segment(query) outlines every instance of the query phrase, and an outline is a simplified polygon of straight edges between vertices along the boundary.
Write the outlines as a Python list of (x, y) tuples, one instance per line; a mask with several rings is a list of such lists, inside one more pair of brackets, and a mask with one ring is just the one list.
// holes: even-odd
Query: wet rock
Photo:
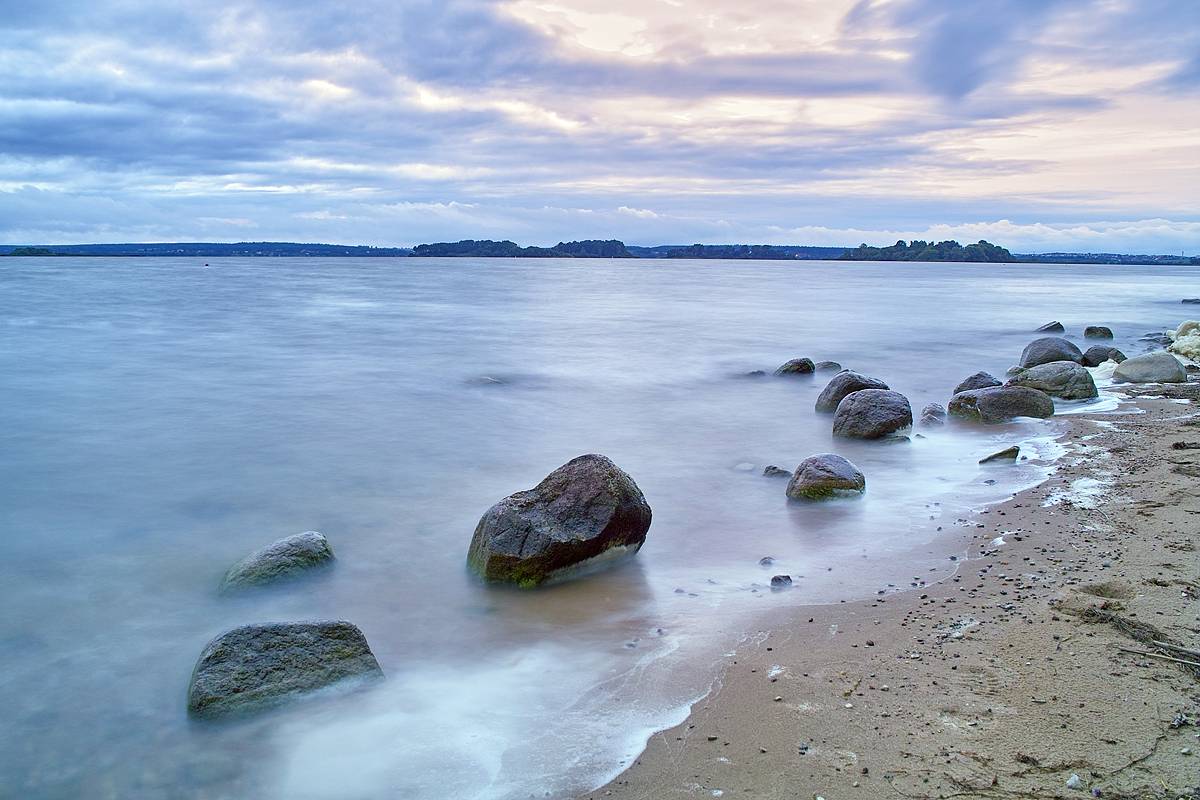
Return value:
[(929, 426), (944, 425), (947, 415), (947, 411), (941, 404), (935, 403), (929, 403), (922, 410), (920, 418), (920, 423), (925, 426)]
[(1019, 455), (1020, 451), (1019, 447), (1014, 445), (985, 457), (978, 462), (982, 464), (998, 461), (1015, 461)]
[(783, 477), (792, 478), (792, 472), (774, 465), (769, 465), (763, 470), (763, 475), (767, 477)]
[(813, 360), (806, 358), (798, 358), (787, 362), (776, 369), (774, 375), (781, 376), (811, 374), (815, 371), (815, 366)]
[(1066, 331), (1064, 327), (1059, 321), (1053, 321), (1036, 329), (1036, 332), (1059, 333)]
[(1082, 353), (1071, 341), (1058, 337), (1045, 337), (1033, 341), (1024, 349), (1019, 363), (1021, 367), (1027, 368), (1056, 361), (1073, 361), (1077, 363), (1082, 362)]
[(351, 623), (342, 621), (247, 625), (225, 632), (210, 642), (203, 650), (193, 672), (188, 692), (188, 711), (195, 716), (208, 717), (251, 712), (278, 705), (304, 694), (346, 681), (380, 679), (384, 674), (361, 631)]
[(865, 439), (879, 439), (911, 426), (913, 422), (911, 407), (908, 400), (900, 393), (884, 389), (864, 389), (849, 394), (837, 405), (833, 425), (834, 436)]
[(330, 564), (334, 559), (334, 554), (325, 536), (315, 531), (308, 531), (283, 538), (249, 555), (229, 569), (222, 582), (221, 590), (227, 592), (293, 578), (307, 571)]
[(963, 380), (954, 390), (953, 394), (974, 389), (979, 389), (1003, 385), (1002, 382), (987, 372), (980, 371)]
[(504, 498), (485, 513), (476, 528), (468, 555), (468, 567), (486, 580), (512, 583), (529, 588), (590, 566), (634, 554), (642, 546), (651, 523), (651, 509), (633, 479), (603, 455), (590, 454), (576, 458), (549, 474), (537, 487)]
[(1113, 339), (1113, 332), (1109, 327), (1103, 326), (1087, 326), (1084, 331), (1084, 337), (1088, 338)]
[(776, 575), (771, 578), (771, 588), (786, 588), (792, 586), (792, 578), (788, 575)]
[(816, 371), (837, 371), (842, 369), (842, 365), (835, 361), (824, 360), (818, 362), (814, 365)]
[(1127, 358), (1123, 352), (1114, 347), (1103, 345), (1097, 345), (1090, 347), (1084, 353), (1082, 362), (1084, 366), (1091, 367), (1099, 366), (1109, 360), (1113, 360), (1119, 363), (1124, 362)]
[(968, 391), (957, 394), (951, 399), (948, 409), (949, 415), (990, 424), (997, 424), (1020, 417), (1050, 418), (1054, 413), (1053, 399), (1044, 392), (1032, 388), (1016, 386), (1003, 386)]
[(853, 464), (843, 457), (835, 454), (826, 453), (811, 456), (800, 463), (786, 490), (787, 496), (792, 499), (803, 500), (817, 500), (840, 496), (860, 496), (865, 490), (865, 478), (862, 472)]
[(1184, 304), (1200, 304), (1200, 298), (1188, 298), (1181, 301)]
[(815, 406), (816, 411), (823, 413), (832, 413), (836, 411), (842, 399), (853, 392), (869, 389), (878, 389), (885, 390), (889, 388), (887, 384), (877, 379), (850, 370), (846, 370), (835, 375), (821, 392), (816, 401)]
[(1152, 332), (1143, 336), (1138, 340), (1153, 346), (1166, 347), (1172, 344), (1173, 339), (1164, 332)]
[(762, 370), (754, 370), (744, 373), (743, 377), (752, 378), (758, 378), (766, 376), (766, 372)]
[(769, 556), (765, 556), (758, 561), (759, 566), (770, 566), (775, 563), (775, 559)]
[(1096, 398), (1098, 393), (1094, 380), (1086, 368), (1073, 361), (1055, 361), (1028, 368), (1008, 380), (1006, 386), (1022, 386), (1042, 391), (1054, 397), (1071, 400)]
[(1114, 382), (1145, 383), (1179, 383), (1187, 381), (1187, 373), (1183, 365), (1176, 357), (1165, 351), (1159, 351), (1127, 359), (1116, 367), (1113, 376)]

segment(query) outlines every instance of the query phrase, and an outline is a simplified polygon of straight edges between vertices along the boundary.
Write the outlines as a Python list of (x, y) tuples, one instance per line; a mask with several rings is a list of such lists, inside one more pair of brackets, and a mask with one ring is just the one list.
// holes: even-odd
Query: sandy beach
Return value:
[(586, 798), (746, 797), (763, 798), (1162, 798), (1200, 798), (1200, 664), (1200, 655), (1200, 563), (1196, 558), (1200, 471), (1200, 382), (1129, 389), (1120, 413), (1069, 416), (1063, 442), (1069, 449), (1055, 475), (1041, 485), (957, 523), (969, 554), (954, 577), (930, 586), (864, 601), (809, 607), (764, 617), (758, 635), (731, 658), (713, 689), (682, 725), (652, 736), (642, 757), (611, 783)]

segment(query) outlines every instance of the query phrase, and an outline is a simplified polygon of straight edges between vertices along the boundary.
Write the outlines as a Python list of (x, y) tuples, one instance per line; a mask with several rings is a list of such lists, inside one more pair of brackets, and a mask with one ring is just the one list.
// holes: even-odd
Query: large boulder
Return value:
[(853, 392), (868, 389), (889, 389), (888, 385), (882, 381), (850, 370), (845, 370), (834, 376), (816, 399), (815, 408), (817, 412), (826, 413), (832, 413), (836, 411), (842, 399)]
[(848, 394), (839, 404), (836, 410), (833, 425), (833, 435), (842, 437), (866, 439), (879, 439), (911, 426), (913, 422), (911, 407), (908, 400), (900, 393), (884, 389), (865, 389)]
[(294, 577), (310, 569), (328, 565), (335, 557), (325, 535), (315, 531), (308, 531), (283, 538), (247, 556), (228, 570), (221, 585), (222, 591), (230, 591), (269, 583)]
[(1145, 383), (1181, 383), (1187, 381), (1187, 372), (1183, 365), (1176, 357), (1165, 351), (1159, 351), (1127, 359), (1118, 365), (1114, 371), (1113, 378), (1114, 382)]
[(817, 500), (840, 496), (852, 496), (861, 495), (865, 490), (865, 478), (862, 472), (853, 464), (842, 456), (827, 453), (810, 456), (800, 463), (786, 489), (787, 496), (792, 499), (803, 500)]
[(1054, 413), (1054, 403), (1050, 396), (1039, 390), (1018, 386), (1003, 386), (968, 391), (957, 394), (949, 401), (949, 415), (990, 424), (1002, 423), (1018, 417), (1050, 418)]
[(1095, 345), (1090, 347), (1084, 353), (1082, 362), (1084, 366), (1091, 367), (1096, 367), (1110, 360), (1120, 363), (1127, 359), (1124, 353), (1117, 348), (1105, 345)]
[(1021, 386), (1039, 390), (1054, 397), (1070, 400), (1097, 398), (1098, 392), (1091, 373), (1084, 367), (1072, 361), (1058, 361), (1039, 365), (1023, 370), (1007, 382), (1006, 386)]
[(345, 681), (379, 679), (383, 673), (362, 632), (352, 623), (341, 621), (246, 625), (223, 633), (205, 646), (194, 669), (188, 691), (188, 710), (193, 715), (207, 717), (254, 711), (280, 704), (301, 695)]
[(1084, 332), (1084, 338), (1109, 339), (1115, 338), (1113, 332), (1110, 327), (1102, 326), (1086, 326)]
[(1033, 341), (1024, 349), (1019, 363), (1021, 367), (1027, 368), (1056, 361), (1073, 361), (1077, 363), (1082, 363), (1082, 354), (1078, 347), (1071, 342), (1060, 337), (1044, 337)]
[(920, 423), (925, 426), (939, 426), (945, 424), (947, 413), (946, 409), (940, 404), (934, 403), (930, 403), (923, 408), (920, 417)]
[(814, 362), (808, 358), (798, 358), (789, 361), (777, 368), (774, 374), (778, 376), (782, 376), (804, 374), (812, 374), (815, 370)]
[(1057, 321), (1053, 321), (1036, 329), (1035, 332), (1050, 333), (1060, 333), (1065, 331), (1064, 325)]
[(985, 388), (1002, 385), (1002, 382), (990, 374), (982, 371), (974, 374), (963, 380), (954, 390), (954, 394), (969, 390)]
[(488, 581), (507, 582), (530, 588), (590, 565), (635, 553), (642, 546), (651, 523), (651, 509), (633, 479), (603, 455), (590, 454), (576, 458), (549, 474), (536, 488), (516, 493), (500, 501), (484, 514), (475, 531), (468, 554), (468, 564), (473, 571)]

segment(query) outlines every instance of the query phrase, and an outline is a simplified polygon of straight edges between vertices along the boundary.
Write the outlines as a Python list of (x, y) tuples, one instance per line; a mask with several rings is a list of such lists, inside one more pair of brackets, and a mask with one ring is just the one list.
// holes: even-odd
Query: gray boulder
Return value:
[(1020, 361), (1020, 366), (1026, 368), (1056, 361), (1073, 361), (1077, 363), (1082, 363), (1082, 354), (1078, 347), (1069, 341), (1059, 337), (1045, 337), (1036, 340), (1027, 345), (1022, 354)]
[(208, 717), (255, 711), (281, 704), (300, 695), (345, 681), (380, 679), (383, 673), (362, 632), (352, 623), (341, 621), (246, 625), (223, 633), (205, 646), (194, 669), (188, 691), (188, 711), (195, 716)]
[(484, 514), (475, 531), (468, 554), (468, 566), (484, 580), (513, 583), (527, 589), (590, 565), (634, 554), (642, 546), (651, 523), (651, 509), (633, 479), (603, 455), (590, 454), (576, 458), (551, 473), (533, 489), (519, 492), (500, 501)]
[(1090, 372), (1084, 367), (1072, 361), (1058, 361), (1039, 365), (1023, 370), (1007, 382), (1006, 386), (1021, 386), (1039, 390), (1054, 397), (1070, 400), (1090, 399), (1098, 396), (1097, 388)]
[(1064, 326), (1059, 321), (1053, 321), (1036, 329), (1035, 332), (1058, 333), (1064, 332), (1065, 330)]
[(823, 413), (832, 413), (836, 411), (842, 399), (853, 392), (868, 389), (889, 389), (888, 385), (882, 381), (850, 370), (846, 370), (835, 375), (821, 392), (816, 401), (815, 406), (816, 411)]
[(791, 360), (777, 368), (774, 374), (778, 376), (805, 374), (812, 374), (815, 370), (815, 366), (813, 360), (806, 358), (800, 358)]
[(900, 393), (884, 389), (864, 389), (849, 394), (837, 405), (833, 425), (833, 435), (842, 437), (868, 439), (879, 439), (911, 426), (913, 422), (911, 407), (908, 400)]
[(1187, 373), (1183, 364), (1173, 355), (1163, 350), (1127, 359), (1116, 367), (1113, 377), (1115, 382), (1143, 383), (1181, 383), (1187, 381)]
[(815, 367), (816, 371), (841, 370), (843, 365), (835, 361), (822, 361), (816, 362)]
[(947, 415), (946, 409), (940, 404), (935, 403), (931, 403), (923, 407), (920, 418), (920, 423), (925, 426), (944, 425)]
[(989, 463), (999, 461), (1015, 461), (1019, 455), (1020, 451), (1019, 446), (1013, 445), (1003, 450), (999, 451), (979, 460), (980, 464)]
[(954, 390), (954, 394), (968, 390), (985, 388), (1002, 385), (1002, 382), (990, 374), (982, 371), (974, 374), (963, 380)]
[(1084, 353), (1082, 362), (1084, 366), (1091, 367), (1095, 367), (1109, 360), (1113, 360), (1119, 363), (1124, 362), (1127, 358), (1123, 352), (1114, 347), (1103, 345), (1096, 345), (1088, 348)]
[(1084, 338), (1091, 338), (1110, 339), (1114, 338), (1113, 331), (1109, 328), (1105, 326), (1087, 326), (1084, 331)]
[(335, 557), (325, 536), (315, 531), (308, 531), (283, 538), (247, 556), (228, 570), (222, 582), (221, 591), (230, 591), (274, 582), (295, 577), (301, 573), (314, 568), (328, 565)]
[(865, 478), (862, 472), (853, 464), (842, 456), (827, 453), (811, 456), (800, 463), (786, 489), (787, 496), (792, 499), (803, 500), (817, 500), (840, 496), (850, 496), (861, 495), (865, 490)]
[(951, 399), (948, 407), (949, 415), (990, 424), (997, 424), (1019, 417), (1050, 418), (1054, 413), (1054, 403), (1050, 396), (1040, 390), (1018, 386), (1003, 386), (968, 391), (957, 394)]

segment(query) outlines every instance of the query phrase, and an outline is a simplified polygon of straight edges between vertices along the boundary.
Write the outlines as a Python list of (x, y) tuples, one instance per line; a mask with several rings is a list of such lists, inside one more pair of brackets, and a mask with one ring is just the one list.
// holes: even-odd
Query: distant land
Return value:
[(477, 240), (423, 244), (412, 248), (284, 242), (81, 244), (62, 245), (0, 245), (0, 256), (241, 257), (472, 257), (690, 259), (906, 261), (1147, 265), (1200, 265), (1200, 256), (1059, 252), (1035, 254), (1010, 253), (1007, 249), (984, 241), (964, 246), (952, 240), (936, 243), (917, 240), (881, 247), (862, 245), (856, 248), (819, 246), (726, 244), (635, 246), (614, 239), (560, 242), (552, 247), (522, 246), (511, 241)]

